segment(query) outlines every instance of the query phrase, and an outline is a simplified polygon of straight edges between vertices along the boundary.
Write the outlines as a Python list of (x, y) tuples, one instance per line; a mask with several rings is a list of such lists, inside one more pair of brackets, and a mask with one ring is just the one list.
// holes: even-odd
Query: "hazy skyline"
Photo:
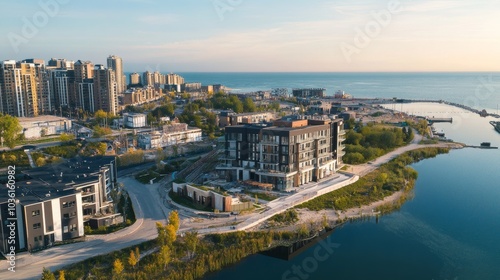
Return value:
[[(410, 0), (388, 1), (326, 1), (322, 0), (302, 1), (294, 0), (272, 4), (261, 0), (200, 0), (170, 1), (138, 0), (81, 1), (69, 0), (42, 0), (38, 1), (9, 1), (0, 3), (3, 12), (0, 30), (4, 42), (0, 47), (1, 59), (41, 58), (47, 61), (52, 57), (74, 60), (90, 60), (96, 64), (106, 64), (107, 55), (114, 54), (123, 58), (125, 71), (195, 72), (200, 71), (338, 71), (498, 71), (500, 62), (500, 22), (497, 18), (500, 8), (495, 1), (426, 1)], [(40, 3), (51, 3), (46, 8)]]

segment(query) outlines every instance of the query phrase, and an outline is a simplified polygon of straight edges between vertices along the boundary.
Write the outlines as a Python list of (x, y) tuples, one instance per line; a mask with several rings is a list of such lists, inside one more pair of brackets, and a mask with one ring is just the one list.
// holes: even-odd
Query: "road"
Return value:
[[(137, 221), (132, 226), (112, 234), (97, 236), (89, 236), (86, 242), (78, 243), (56, 247), (32, 254), (24, 253), (18, 255), (16, 262), (16, 273), (8, 272), (6, 262), (2, 262), (0, 266), (0, 279), (39, 279), (43, 268), (47, 267), (54, 271), (70, 264), (78, 262), (97, 255), (104, 254), (131, 246), (153, 239), (157, 236), (155, 222), (165, 222), (170, 210), (163, 205), (158, 190), (160, 184), (143, 185), (131, 177), (120, 177), (119, 182), (123, 183), (130, 195), (136, 213)], [(356, 174), (362, 176), (375, 169), (382, 164), (407, 151), (425, 147), (443, 147), (452, 146), (452, 144), (418, 145), (419, 139), (415, 139), (410, 145), (399, 148), (388, 154), (379, 158), (371, 163), (357, 166), (353, 176), (340, 175), (330, 178), (318, 183), (311, 183), (301, 187), (301, 192), (269, 202), (266, 206), (267, 211), (239, 217), (234, 221), (234, 217), (214, 220), (201, 219), (191, 212), (180, 209), (181, 221), (181, 232), (195, 228), (200, 234), (225, 232), (237, 230), (246, 230), (289, 208), (323, 194), (343, 187), (354, 182), (359, 178)], [(228, 225), (232, 221), (240, 223), (233, 228)], [(133, 168), (134, 171), (144, 169), (144, 166)], [(124, 170), (120, 175), (128, 174), (131, 170)], [(195, 216), (200, 223), (194, 221)]]
[(169, 212), (161, 203), (158, 193), (158, 184), (148, 185), (143, 185), (139, 183), (131, 177), (119, 178), (119, 182), (123, 183), (131, 198), (136, 215), (137, 221), (131, 226), (112, 234), (87, 237), (87, 241), (78, 243), (55, 247), (32, 254), (24, 253), (17, 255), (16, 264), (16, 273), (7, 271), (7, 263), (3, 261), (0, 267), (0, 279), (4, 280), (25, 279), (40, 279), (41, 273), (44, 267), (50, 268), (53, 271), (74, 263), (79, 262), (94, 256), (108, 253), (141, 243), (156, 238), (157, 234), (155, 224), (157, 221), (166, 222), (166, 218)]

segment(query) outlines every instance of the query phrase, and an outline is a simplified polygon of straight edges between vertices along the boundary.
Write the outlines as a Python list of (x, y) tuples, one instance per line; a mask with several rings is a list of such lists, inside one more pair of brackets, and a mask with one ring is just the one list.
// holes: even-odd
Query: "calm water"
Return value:
[[(337, 244), (332, 252), (325, 251), (320, 244), (310, 248), (291, 261), (284, 261), (260, 255), (254, 255), (205, 279), (286, 279), (293, 280), (316, 279), (461, 279), (500, 279), (500, 171), (500, 150), (463, 149), (415, 164), (414, 168), (419, 172), (414, 199), (406, 203), (400, 211), (384, 216), (377, 222), (373, 220), (346, 225), (329, 236), (327, 242)], [(190, 82), (200, 82), (204, 84), (223, 84), (238, 92), (247, 92), (277, 88), (323, 87), (330, 95), (340, 88), (356, 97), (431, 99), (441, 99), (495, 112), (500, 104), (500, 73), (179, 73)], [(392, 107), (415, 115), (443, 117), (453, 117), (453, 124), (437, 124), (436, 129), (445, 132), (448, 138), (471, 145), (478, 145), (483, 141), (491, 142), (493, 146), (500, 146), (500, 136), (488, 122), (492, 118), (481, 118), (474, 114), (452, 107), (435, 104), (405, 104)]]
[(223, 84), (237, 92), (248, 92), (262, 90), (269, 90), (273, 88), (299, 88), (318, 87), (327, 89), (327, 93), (331, 95), (340, 88), (356, 97), (369, 97), (390, 98), (395, 97), (404, 98), (441, 99), (467, 105), (479, 109), (487, 108), (496, 111), (500, 101), (500, 73), (179, 73), (189, 82), (200, 82), (204, 84)]
[[(381, 217), (378, 222), (374, 220), (348, 224), (337, 230), (328, 237), (327, 241), (336, 244), (335, 249), (328, 255), (320, 244), (310, 248), (291, 261), (284, 261), (260, 255), (250, 256), (240, 263), (208, 277), (206, 279), (372, 279), (500, 279), (500, 220), (500, 205), (498, 201), (500, 197), (500, 150), (463, 149), (420, 162), (412, 166), (420, 173), (414, 192), (414, 199), (405, 203), (400, 211)], [(495, 146), (500, 146), (500, 135), (488, 124), (488, 120), (452, 107), (432, 104), (404, 105), (404, 110), (438, 116), (452, 116), (455, 122), (451, 124), (439, 124), (438, 129), (443, 131), (453, 140), (476, 145), (483, 141), (491, 142)]]

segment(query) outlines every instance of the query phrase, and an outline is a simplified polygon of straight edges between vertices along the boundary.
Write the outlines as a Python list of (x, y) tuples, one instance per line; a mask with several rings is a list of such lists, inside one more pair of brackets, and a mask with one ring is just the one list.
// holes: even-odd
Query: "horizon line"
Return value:
[[(307, 73), (316, 74), (325, 73), (352, 74), (361, 74), (365, 73), (376, 74), (378, 73), (383, 74), (402, 74), (409, 73), (407, 74), (423, 73), (421, 74), (430, 73), (437, 73), (435, 74), (444, 73), (496, 73), (500, 73), (500, 68), (499, 70), (483, 71), (485, 70), (477, 71), (165, 71), (158, 71), (161, 73), (215, 73), (213, 74), (222, 73), (226, 74), (229, 73), (267, 73), (271, 74), (276, 73), (286, 73), (295, 74), (293, 73), (302, 74)], [(124, 73), (143, 73), (147, 71), (147, 70), (143, 71), (124, 71)]]

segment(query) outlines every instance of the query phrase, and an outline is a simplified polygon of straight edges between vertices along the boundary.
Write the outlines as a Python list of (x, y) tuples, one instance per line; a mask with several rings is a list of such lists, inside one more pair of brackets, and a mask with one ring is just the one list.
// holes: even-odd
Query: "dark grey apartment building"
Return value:
[[(115, 185), (117, 178), (116, 162), (115, 157), (108, 156), (104, 157), (92, 157), (74, 158), (59, 164), (51, 165), (24, 171), (16, 175), (16, 184), (15, 205), (16, 213), (15, 218), (16, 228), (14, 233), (16, 250), (35, 250), (49, 246), (57, 242), (84, 236), (84, 227), (92, 218), (101, 217), (111, 213), (113, 206), (110, 194)], [(13, 217), (9, 213), (9, 198), (6, 192), (1, 192), (0, 197), (0, 220), (2, 224), (0, 228), (1, 243), (0, 248), (4, 254), (11, 245), (7, 243), (13, 231), (7, 226)]]
[(302, 119), (303, 117), (291, 116), (275, 121), (272, 125), (260, 124), (250, 124), (226, 127), (224, 154), (221, 158), (222, 162), (217, 168), (225, 176), (228, 181), (245, 181), (249, 180), (261, 183), (270, 184), (276, 189), (284, 191), (290, 191), (301, 185), (320, 180), (334, 173), (341, 162), (343, 151), (344, 132), (342, 119), (331, 119), (325, 116), (316, 116), (309, 119)]
[(311, 88), (307, 89), (293, 89), (292, 91), (292, 95), (295, 97), (300, 98), (304, 98), (317, 97), (322, 98), (326, 96), (326, 89), (322, 88)]

